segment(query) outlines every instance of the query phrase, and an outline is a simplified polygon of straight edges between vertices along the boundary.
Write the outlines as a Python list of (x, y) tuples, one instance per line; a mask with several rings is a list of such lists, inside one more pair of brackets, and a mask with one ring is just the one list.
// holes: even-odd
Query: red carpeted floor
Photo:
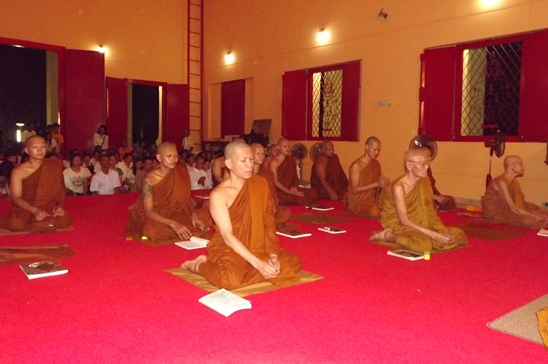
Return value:
[[(330, 235), (317, 231), (317, 226), (294, 223), (303, 230), (313, 232), (311, 237), (299, 239), (280, 238), (282, 246), (301, 255), (304, 269), (325, 276), (320, 281), (247, 297), (252, 301), (253, 309), (238, 312), (226, 318), (197, 302), (205, 292), (174, 276), (164, 272), (197, 255), (200, 251), (187, 251), (175, 246), (150, 247), (141, 243), (124, 241), (123, 230), (129, 213), (128, 206), (136, 199), (136, 195), (72, 197), (65, 207), (73, 214), (75, 230), (62, 233), (0, 237), (2, 246), (68, 244), (76, 256), (60, 260), (70, 271), (65, 275), (29, 281), (17, 265), (0, 266), (0, 363), (376, 363), (548, 363), (548, 351), (541, 346), (487, 328), (486, 323), (547, 293), (548, 238), (537, 237), (534, 231), (522, 237), (496, 242), (470, 238), (470, 248), (449, 253), (433, 255), (431, 261), (411, 262), (386, 255), (387, 248), (367, 242), (370, 232), (381, 228), (378, 222), (353, 217), (354, 221), (337, 225), (348, 230), (346, 234)], [(448, 224), (462, 223), (470, 219), (447, 213), (441, 217)], [(0, 202), (0, 214), (10, 211), (9, 202)], [(342, 213), (342, 204), (326, 202), (336, 207), (334, 214)], [(311, 212), (301, 207), (292, 207), (294, 213)]]

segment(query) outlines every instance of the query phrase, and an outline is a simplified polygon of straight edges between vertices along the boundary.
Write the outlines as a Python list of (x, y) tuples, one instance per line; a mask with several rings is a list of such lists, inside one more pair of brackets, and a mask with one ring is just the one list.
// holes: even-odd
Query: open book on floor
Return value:
[(174, 244), (185, 249), (190, 250), (198, 249), (202, 248), (206, 248), (209, 241), (210, 240), (199, 237), (192, 236), (188, 241), (177, 242)]
[(325, 211), (334, 210), (334, 207), (325, 206), (319, 205), (311, 205), (306, 207), (307, 209), (311, 209), (321, 211)]
[(333, 227), (329, 227), (325, 226), (326, 227), (319, 227), (318, 230), (328, 233), (333, 234), (339, 234), (346, 233), (346, 230), (338, 228)]
[(251, 302), (248, 300), (238, 296), (231, 292), (224, 289), (219, 289), (221, 290), (216, 291), (200, 298), (198, 301), (208, 307), (216, 311), (226, 317), (237, 311), (245, 309), (251, 309), (252, 307)]
[(391, 250), (387, 251), (387, 254), (409, 260), (413, 261), (417, 260), (424, 259), (424, 256), (422, 254), (410, 251), (403, 249), (396, 249), (391, 251)]
[(20, 265), (21, 268), (26, 275), (27, 275), (28, 279), (33, 279), (64, 274), (68, 272), (68, 270), (56, 260), (46, 261), (36, 262), (28, 264), (24, 264)]
[(540, 229), (537, 233), (537, 235), (541, 236), (548, 237), (548, 229)]
[(284, 236), (291, 238), (299, 238), (311, 236), (313, 234), (293, 229), (284, 229), (281, 231), (276, 231), (276, 234)]

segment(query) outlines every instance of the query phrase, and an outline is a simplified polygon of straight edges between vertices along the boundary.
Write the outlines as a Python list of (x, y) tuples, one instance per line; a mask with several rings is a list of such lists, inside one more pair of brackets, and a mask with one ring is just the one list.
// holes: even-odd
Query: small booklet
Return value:
[(200, 199), (209, 199), (209, 195), (202, 194), (198, 194), (194, 196), (197, 198)]
[(424, 256), (422, 254), (410, 251), (403, 249), (398, 249), (391, 251), (387, 251), (387, 254), (409, 260), (413, 261), (417, 260), (424, 259)]
[(548, 229), (540, 229), (537, 233), (537, 235), (542, 236), (548, 237)]
[(321, 211), (325, 211), (334, 210), (334, 207), (325, 206), (317, 205), (311, 205), (306, 207), (307, 209), (311, 209)]
[(175, 246), (176, 245), (185, 249), (190, 250), (198, 249), (202, 248), (206, 248), (209, 241), (210, 240), (199, 237), (192, 236), (189, 241), (175, 242)]
[(346, 230), (338, 228), (333, 227), (329, 227), (325, 226), (327, 227), (319, 227), (318, 230), (326, 232), (332, 234), (337, 234), (346, 233)]
[(68, 270), (56, 260), (51, 261), (46, 261), (36, 262), (28, 264), (24, 264), (20, 265), (21, 268), (26, 275), (27, 275), (28, 279), (33, 279), (64, 274), (68, 272)]
[(231, 292), (224, 289), (219, 290), (202, 297), (198, 301), (208, 307), (216, 311), (226, 317), (237, 311), (245, 309), (251, 309), (252, 307), (251, 302), (248, 300), (238, 296)]
[(284, 236), (291, 238), (299, 238), (311, 236), (313, 234), (304, 232), (297, 230), (294, 229), (290, 230), (276, 231), (276, 234)]

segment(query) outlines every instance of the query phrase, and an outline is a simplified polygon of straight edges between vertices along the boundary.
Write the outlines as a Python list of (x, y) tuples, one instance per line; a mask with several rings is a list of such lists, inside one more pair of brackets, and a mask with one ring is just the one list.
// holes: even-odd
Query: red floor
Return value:
[[(316, 226), (295, 223), (313, 236), (300, 239), (281, 238), (282, 246), (301, 255), (304, 269), (325, 276), (321, 281), (249, 297), (254, 309), (237, 312), (227, 319), (196, 301), (207, 293), (163, 271), (197, 255), (200, 251), (187, 251), (172, 245), (153, 248), (137, 242), (126, 242), (122, 234), (130, 205), (137, 195), (71, 197), (65, 207), (73, 214), (75, 230), (63, 233), (1, 237), (0, 246), (19, 246), (67, 243), (77, 256), (60, 260), (70, 271), (65, 275), (29, 281), (17, 265), (0, 266), (0, 363), (348, 363), (548, 363), (548, 351), (539, 345), (486, 328), (488, 322), (547, 293), (548, 239), (539, 237), (532, 231), (523, 237), (497, 242), (470, 239), (471, 247), (450, 253), (433, 255), (431, 261), (412, 262), (388, 256), (385, 248), (368, 242), (369, 231), (381, 228), (378, 222), (356, 218), (354, 222), (337, 225), (349, 231), (344, 235), (329, 235), (318, 231)], [(467, 221), (453, 213), (441, 215), (446, 224)], [(9, 202), (0, 202), (0, 214), (9, 211)], [(342, 204), (336, 203), (335, 215), (342, 212)], [(293, 212), (311, 212), (295, 206)]]

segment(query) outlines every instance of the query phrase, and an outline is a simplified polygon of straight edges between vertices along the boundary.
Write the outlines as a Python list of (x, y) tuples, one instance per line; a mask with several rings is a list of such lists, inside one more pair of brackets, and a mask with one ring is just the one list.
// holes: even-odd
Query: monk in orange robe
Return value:
[(346, 209), (349, 213), (366, 218), (376, 219), (380, 219), (382, 200), (386, 190), (386, 186), (390, 183), (390, 180), (382, 175), (381, 166), (377, 159), (381, 150), (381, 143), (379, 139), (375, 137), (369, 137), (366, 141), (364, 155), (352, 163), (349, 170), (350, 182), (344, 201)]
[(334, 152), (334, 146), (332, 142), (328, 141), (324, 141), (321, 145), (321, 155), (316, 158), (313, 165), (311, 173), (311, 186), (318, 194), (319, 199), (332, 200), (342, 200), (348, 188), (349, 181), (342, 167), (338, 157)]
[(274, 206), (267, 182), (263, 177), (253, 174), (253, 153), (248, 145), (240, 141), (233, 141), (225, 147), (226, 165), (230, 172), (230, 178), (220, 183), (210, 194), (210, 211), (218, 229), (207, 247), (207, 256), (201, 255), (194, 259), (183, 263), (182, 268), (203, 275), (208, 282), (220, 288), (234, 289), (262, 281), (268, 281), (277, 286), (284, 286), (298, 283), (299, 279), (296, 274), (301, 268), (301, 262), (299, 257), (280, 248), (278, 239), (275, 233)]
[(276, 228), (280, 228), (285, 226), (291, 217), (291, 210), (286, 206), (279, 206), (274, 181), (274, 176), (271, 170), (265, 167), (264, 163), (265, 159), (265, 149), (263, 145), (258, 143), (252, 143), (251, 147), (254, 158), (253, 175), (257, 174), (263, 177), (267, 180), (274, 203), (275, 209), (275, 220)]
[(53, 231), (58, 228), (64, 228), (72, 225), (72, 217), (63, 209), (66, 197), (63, 176), (63, 166), (60, 160), (52, 158), (45, 158), (47, 147), (45, 140), (39, 136), (31, 136), (26, 140), (25, 152), (29, 155), (29, 159), (15, 168), (12, 172), (10, 179), (10, 186), (11, 198), (14, 206), (11, 212), (7, 215), (0, 217), (0, 227), (12, 231), (22, 231), (29, 230), (35, 232)]
[(158, 147), (156, 157), (161, 167), (152, 170), (143, 178), (143, 191), (138, 201), (133, 205), (126, 229), (126, 237), (139, 239), (144, 236), (153, 241), (158, 241), (178, 239), (188, 240), (192, 236), (203, 236), (206, 226), (212, 225), (207, 208), (196, 209), (191, 205), (190, 184), (190, 177), (186, 166), (183, 161), (179, 161), (175, 143), (165, 142)]
[(409, 149), (405, 155), (406, 174), (393, 182), (384, 199), (381, 215), (381, 224), (385, 230), (371, 236), (371, 241), (384, 241), (398, 244), (401, 247), (419, 253), (437, 251), (450, 250), (467, 243), (467, 238), (463, 230), (453, 227), (445, 227), (439, 218), (433, 204), (432, 188), (429, 181), (427, 171), (430, 161), (430, 151), (426, 148)]
[(313, 189), (299, 188), (299, 179), (297, 175), (297, 168), (295, 159), (290, 156), (290, 146), (287, 138), (281, 138), (278, 142), (279, 155), (271, 161), (269, 166), (274, 175), (275, 185), (277, 189), (279, 202), (280, 205), (300, 205), (305, 206), (309, 205), (318, 199), (318, 193)]
[(517, 178), (523, 175), (525, 171), (522, 160), (519, 156), (511, 155), (504, 158), (504, 164), (505, 172), (491, 181), (487, 188), (484, 197), (482, 195), (483, 217), (493, 222), (532, 229), (548, 228), (548, 212), (535, 204), (526, 201)]

